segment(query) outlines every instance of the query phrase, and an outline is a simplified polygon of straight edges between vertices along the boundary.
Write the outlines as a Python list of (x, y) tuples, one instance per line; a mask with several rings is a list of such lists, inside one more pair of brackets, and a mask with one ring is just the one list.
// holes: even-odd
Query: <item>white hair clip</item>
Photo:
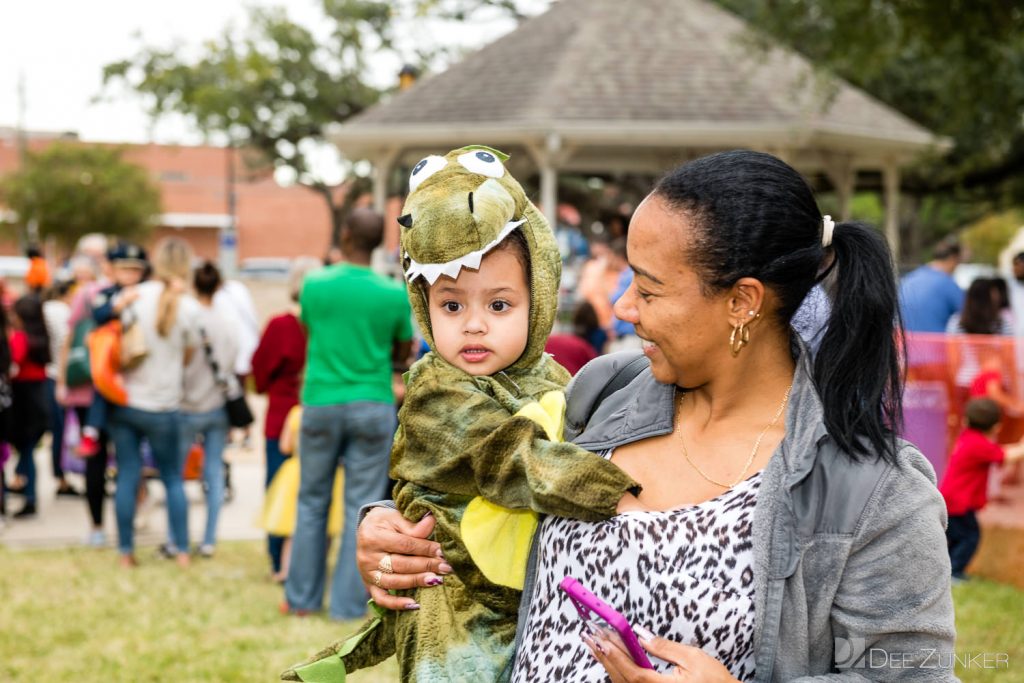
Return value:
[(830, 215), (824, 215), (823, 218), (822, 241), (822, 245), (825, 249), (830, 246), (832, 242), (834, 229), (835, 229), (835, 224)]

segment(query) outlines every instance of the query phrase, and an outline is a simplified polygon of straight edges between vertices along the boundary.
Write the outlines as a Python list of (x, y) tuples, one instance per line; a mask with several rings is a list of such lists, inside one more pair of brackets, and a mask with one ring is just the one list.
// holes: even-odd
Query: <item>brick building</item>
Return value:
[[(148, 144), (122, 144), (125, 160), (147, 169), (161, 193), (162, 211), (157, 228), (150, 237), (151, 243), (168, 234), (185, 238), (202, 258), (217, 259), (221, 230), (230, 224), (228, 204), (230, 151), (221, 147)], [(305, 255), (319, 257), (325, 253), (330, 237), (330, 217), (325, 201), (314, 192), (299, 186), (281, 187), (269, 173), (254, 173), (236, 152), (234, 156), (238, 259), (240, 263), (249, 258), (274, 257), (292, 258)], [(18, 138), (11, 128), (0, 128), (0, 177), (19, 168)], [(38, 151), (58, 140), (76, 139), (75, 135), (35, 132), (28, 135), (28, 149)], [(7, 226), (0, 238), (0, 252), (7, 254), (17, 253), (18, 236)]]

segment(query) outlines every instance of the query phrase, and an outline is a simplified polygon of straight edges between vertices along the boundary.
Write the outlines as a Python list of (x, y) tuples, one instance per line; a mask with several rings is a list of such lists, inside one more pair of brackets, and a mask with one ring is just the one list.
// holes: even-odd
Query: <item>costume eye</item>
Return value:
[(447, 165), (447, 160), (443, 157), (435, 155), (431, 155), (423, 159), (416, 164), (412, 170), (409, 181), (409, 193), (415, 191), (423, 181), (442, 169)]
[(463, 167), (472, 172), (494, 178), (499, 178), (503, 176), (505, 171), (503, 164), (493, 153), (483, 150), (474, 150), (458, 156), (457, 160)]

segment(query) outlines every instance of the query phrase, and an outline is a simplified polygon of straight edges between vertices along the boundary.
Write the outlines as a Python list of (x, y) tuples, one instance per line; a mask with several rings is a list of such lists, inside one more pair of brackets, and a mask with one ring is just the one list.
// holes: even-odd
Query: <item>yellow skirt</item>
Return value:
[[(300, 472), (299, 459), (293, 456), (286, 459), (276, 473), (267, 491), (263, 509), (258, 525), (272, 535), (289, 537), (293, 535), (296, 521), (298, 496), (300, 485)], [(328, 518), (328, 535), (333, 536), (340, 534), (343, 520), (343, 471), (339, 468), (335, 476)]]

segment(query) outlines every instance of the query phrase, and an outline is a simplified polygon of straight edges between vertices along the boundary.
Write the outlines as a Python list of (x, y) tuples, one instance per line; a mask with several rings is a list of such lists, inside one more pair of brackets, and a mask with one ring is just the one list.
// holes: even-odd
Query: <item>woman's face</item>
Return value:
[(635, 325), (637, 335), (645, 341), (645, 353), (650, 358), (653, 375), (659, 382), (691, 388), (703, 385), (713, 376), (715, 366), (726, 357), (731, 329), (728, 293), (706, 297), (702, 291), (698, 275), (691, 267), (684, 246), (690, 243), (692, 231), (690, 219), (684, 214), (670, 210), (659, 196), (649, 195), (639, 206), (630, 223), (627, 246), (629, 264), (634, 272), (633, 283), (614, 306), (616, 316)]

